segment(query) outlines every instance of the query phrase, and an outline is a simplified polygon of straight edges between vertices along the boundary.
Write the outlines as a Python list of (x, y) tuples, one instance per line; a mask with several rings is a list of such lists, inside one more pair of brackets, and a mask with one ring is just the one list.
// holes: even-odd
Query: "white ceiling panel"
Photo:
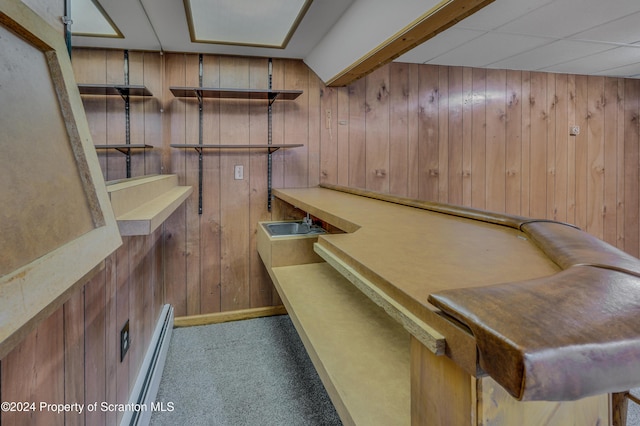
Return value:
[(495, 62), (506, 59), (523, 51), (532, 49), (541, 45), (548, 44), (551, 40), (545, 38), (535, 37), (513, 34), (508, 34), (491, 32), (485, 34), (470, 41), (435, 58), (431, 59), (428, 63), (447, 65), (453, 65), (483, 67)]
[(543, 70), (551, 72), (572, 73), (577, 73), (577, 70), (581, 70), (580, 73), (589, 74), (606, 74), (605, 71), (623, 67), (630, 65), (629, 58), (635, 56), (635, 63), (640, 62), (640, 48), (626, 47), (613, 47), (612, 49), (572, 61), (546, 68)]
[(549, 3), (554, 0), (497, 0), (481, 10), (477, 12), (460, 23), (455, 26), (459, 28), (482, 30), (488, 31), (493, 30), (542, 6)]
[(611, 44), (597, 43), (591, 43), (579, 41), (567, 40), (558, 40), (522, 53), (518, 54), (506, 59), (489, 64), (490, 67), (495, 68), (538, 70), (586, 57), (612, 48)]
[(638, 0), (617, 0), (613, 1), (593, 0), (556, 0), (502, 26), (498, 29), (503, 31), (542, 36), (549, 36), (561, 38), (570, 36), (602, 24), (628, 15), (638, 11)]
[(613, 43), (632, 44), (640, 42), (640, 12), (639, 12), (602, 24), (585, 31), (579, 33), (571, 37), (572, 39), (595, 40), (609, 42)]
[(483, 35), (485, 32), (477, 30), (457, 29), (451, 29), (446, 32), (446, 38), (439, 35), (432, 39), (427, 43), (423, 43), (405, 54), (396, 59), (399, 62), (420, 63), (424, 63)]

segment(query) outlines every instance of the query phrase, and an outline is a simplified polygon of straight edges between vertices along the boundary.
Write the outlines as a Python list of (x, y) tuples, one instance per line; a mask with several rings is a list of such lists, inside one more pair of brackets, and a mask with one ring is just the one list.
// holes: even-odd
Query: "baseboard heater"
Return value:
[[(163, 308), (157, 323), (148, 349), (142, 364), (130, 397), (129, 403), (139, 406), (151, 407), (155, 402), (163, 371), (173, 327), (174, 311), (172, 305), (166, 304)], [(152, 412), (151, 408), (147, 410), (126, 411), (120, 423), (121, 426), (140, 426), (149, 425)]]

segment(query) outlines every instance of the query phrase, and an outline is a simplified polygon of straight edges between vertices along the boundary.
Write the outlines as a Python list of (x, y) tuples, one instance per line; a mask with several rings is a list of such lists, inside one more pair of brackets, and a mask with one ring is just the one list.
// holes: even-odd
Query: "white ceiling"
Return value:
[[(513, 69), (640, 78), (640, 0), (495, 0), (492, 4), (397, 59), (402, 62)], [(296, 58), (304, 59), (325, 82), (344, 68), (345, 52), (354, 52), (349, 61), (353, 62), (380, 44), (380, 35), (387, 37), (399, 31), (420, 15), (416, 9), (417, 0), (315, 0), (285, 49), (280, 49), (198, 43), (191, 42), (183, 1), (177, 0), (97, 0), (123, 34), (123, 39), (87, 37), (73, 37), (72, 44), (76, 46), (113, 48), (137, 50), (153, 50)], [(356, 28), (353, 37), (346, 37), (344, 28)], [(424, 13), (433, 6), (432, 2), (422, 1)], [(357, 39), (364, 43), (369, 40), (371, 45), (350, 46)], [(337, 31), (342, 31), (339, 38), (334, 35)], [(340, 64), (333, 57), (342, 57)], [(383, 19), (393, 15), (396, 19)], [(336, 63), (333, 68), (326, 65)], [(315, 70), (324, 67), (328, 70)]]

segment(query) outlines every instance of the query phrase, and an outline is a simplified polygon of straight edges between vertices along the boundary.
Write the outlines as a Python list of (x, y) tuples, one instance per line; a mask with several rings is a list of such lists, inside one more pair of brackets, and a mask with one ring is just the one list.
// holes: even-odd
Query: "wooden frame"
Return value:
[[(118, 228), (111, 208), (79, 94), (73, 75), (63, 35), (18, 0), (0, 0), (0, 28), (3, 38), (0, 48), (0, 98), (4, 98), (2, 105), (3, 127), (0, 143), (3, 147), (0, 162), (3, 184), (0, 190), (3, 213), (0, 217), (0, 334), (0, 358), (4, 357), (20, 340), (66, 301), (75, 288), (103, 266), (103, 260), (121, 244)], [(29, 75), (40, 77), (28, 82)]]

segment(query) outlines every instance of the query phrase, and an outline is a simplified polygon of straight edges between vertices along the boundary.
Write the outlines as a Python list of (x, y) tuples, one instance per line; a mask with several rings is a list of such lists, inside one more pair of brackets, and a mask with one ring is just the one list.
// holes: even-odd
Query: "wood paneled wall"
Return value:
[[(639, 255), (638, 190), (639, 98), (640, 80), (588, 76), (394, 63), (377, 71), (348, 88), (326, 89), (322, 109), (337, 110), (337, 142), (323, 136), (322, 181), (364, 188), (422, 199), (469, 206), (501, 212), (570, 222), (635, 256)], [(569, 126), (580, 126), (578, 136), (569, 136)]]
[[(35, 409), (22, 412), (2, 410), (0, 417), (1, 425), (117, 425), (122, 417), (122, 411), (102, 410), (101, 403), (122, 404), (127, 403), (163, 305), (162, 270), (162, 229), (149, 236), (139, 237), (123, 237), (124, 244), (104, 261), (104, 268), (78, 289), (62, 307), (41, 324), (1, 361), (0, 390), (2, 401), (35, 403)], [(52, 404), (83, 404), (84, 412), (56, 413), (40, 406), (40, 402)], [(128, 319), (130, 324), (131, 346), (123, 361), (120, 361), (120, 331)], [(85, 406), (98, 402), (98, 410), (90, 412)]]
[[(304, 147), (277, 151), (273, 157), (273, 187), (313, 186), (325, 182), (521, 215), (570, 222), (636, 256), (640, 253), (639, 195), (638, 191), (640, 80), (573, 75), (395, 63), (387, 65), (346, 88), (327, 88), (302, 61), (273, 59), (272, 87), (276, 89), (300, 89), (305, 93), (296, 100), (273, 103), (273, 143), (304, 143)], [(199, 54), (129, 52), (131, 81), (146, 84), (155, 95), (132, 111), (133, 140), (154, 144), (156, 148), (138, 157), (137, 173), (177, 173), (182, 184), (194, 186), (194, 194), (167, 222), (165, 269), (167, 302), (175, 306), (177, 316), (233, 310), (274, 304), (278, 301), (255, 250), (256, 222), (272, 218), (267, 209), (267, 157), (264, 150), (206, 150), (203, 159), (203, 214), (198, 214), (198, 156), (195, 150), (169, 148), (170, 144), (199, 143), (198, 105), (196, 99), (177, 99), (169, 92), (169, 86), (199, 86)], [(204, 144), (265, 144), (268, 138), (267, 105), (260, 101), (205, 99), (202, 132)], [(260, 58), (202, 55), (202, 85), (210, 87), (264, 88), (268, 87), (268, 59)], [(121, 82), (123, 51), (74, 50), (74, 65), (79, 82)], [(92, 99), (85, 104), (96, 143), (122, 142), (122, 100), (116, 100)], [(106, 179), (120, 178), (124, 167), (120, 153), (101, 153)], [(244, 165), (244, 180), (233, 180), (233, 166)], [(569, 127), (581, 126), (578, 136), (569, 136)]]

